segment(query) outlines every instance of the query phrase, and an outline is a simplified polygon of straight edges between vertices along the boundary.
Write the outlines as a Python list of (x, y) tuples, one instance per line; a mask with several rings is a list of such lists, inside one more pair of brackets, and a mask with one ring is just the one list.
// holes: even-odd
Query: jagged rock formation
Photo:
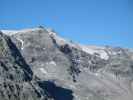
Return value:
[(29, 29), (17, 31), (12, 31), (2, 30), (1, 36), (0, 47), (0, 57), (1, 55), (0, 64), (1, 64), (0, 69), (0, 76), (1, 80), (0, 87), (1, 85), (0, 92), (0, 100), (43, 100), (47, 99), (60, 100), (132, 100), (133, 98), (132, 93), (133, 95), (133, 50), (116, 47), (115, 48), (107, 46), (103, 47), (91, 46), (86, 46), (67, 41), (60, 37), (51, 29), (44, 28), (41, 27), (37, 28)]
[(21, 54), (15, 45), (8, 36), (3, 35), (5, 34), (0, 33), (0, 100), (44, 100), (50, 98), (47, 93), (44, 93), (47, 91), (45, 91), (39, 87), (39, 86), (36, 79), (34, 78), (33, 73), (31, 69), (27, 63), (26, 63), (24, 59), (21, 55)]

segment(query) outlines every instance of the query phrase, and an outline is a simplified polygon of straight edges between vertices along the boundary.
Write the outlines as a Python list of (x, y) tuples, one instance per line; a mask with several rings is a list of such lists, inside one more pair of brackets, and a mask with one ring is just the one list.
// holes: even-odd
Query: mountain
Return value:
[(127, 49), (118, 47), (102, 46), (104, 47), (96, 46), (87, 46), (75, 43), (71, 41), (66, 40), (57, 35), (55, 31), (51, 29), (42, 27), (35, 28), (19, 30), (1, 30), (0, 37), (0, 88), (0, 100), (133, 100), (133, 49)]

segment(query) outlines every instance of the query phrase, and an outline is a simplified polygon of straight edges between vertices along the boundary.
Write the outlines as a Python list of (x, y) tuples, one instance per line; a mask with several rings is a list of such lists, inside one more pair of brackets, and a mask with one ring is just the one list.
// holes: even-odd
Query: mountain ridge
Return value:
[[(32, 73), (35, 78), (31, 79), (38, 85), (34, 85), (33, 90), (38, 91), (43, 91), (38, 93), (42, 98), (38, 97), (32, 98), (30, 97), (23, 100), (46, 100), (44, 99), (52, 100), (50, 99), (57, 100), (114, 100), (132, 100), (133, 88), (133, 52), (129, 49), (122, 48), (118, 47), (102, 46), (104, 47), (92, 46), (87, 46), (75, 43), (66, 40), (57, 35), (52, 29), (42, 28), (44, 27), (37, 27), (39, 28), (26, 29), (18, 31), (9, 31), (3, 30), (1, 37), (5, 40), (2, 36), (8, 37), (10, 41), (8, 41), (9, 46), (5, 46), (11, 48), (12, 52), (18, 51), (20, 52), (13, 53), (12, 57), (16, 56), (19, 63), (23, 61), (30, 67), (31, 72), (28, 72), (28, 75)], [(24, 60), (18, 59), (20, 56)], [(21, 65), (23, 69), (26, 66)], [(12, 43), (15, 47), (10, 46)], [(30, 92), (29, 96), (33, 94)], [(34, 89), (38, 87), (40, 89)], [(57, 89), (58, 93), (55, 93)], [(47, 93), (43, 93), (45, 90)], [(4, 100), (10, 100), (9, 98)], [(20, 100), (22, 99), (14, 99), (16, 100)], [(15, 75), (18, 76), (17, 72)], [(5, 61), (5, 57), (3, 60)], [(9, 61), (11, 64), (13, 63)], [(20, 70), (21, 71), (24, 69)]]

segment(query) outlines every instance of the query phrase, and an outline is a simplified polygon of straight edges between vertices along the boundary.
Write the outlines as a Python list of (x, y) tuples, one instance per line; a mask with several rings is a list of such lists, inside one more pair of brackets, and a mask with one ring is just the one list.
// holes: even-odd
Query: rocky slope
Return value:
[(58, 100), (133, 100), (133, 50), (116, 47), (115, 48), (107, 46), (103, 47), (93, 46), (86, 46), (74, 43), (71, 41), (67, 41), (56, 34), (53, 30), (41, 27), (21, 30), (17, 31), (12, 31), (2, 30), (0, 38), (1, 38), (0, 45), (0, 80), (1, 78), (0, 85), (0, 100), (51, 100), (49, 99)]

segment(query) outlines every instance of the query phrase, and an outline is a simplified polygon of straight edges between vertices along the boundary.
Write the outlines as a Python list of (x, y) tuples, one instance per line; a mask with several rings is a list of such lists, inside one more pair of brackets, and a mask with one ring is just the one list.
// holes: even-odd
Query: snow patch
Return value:
[(22, 39), (18, 38), (16, 38), (17, 40), (21, 42), (21, 48), (23, 51), (24, 47), (24, 41)]
[(105, 50), (104, 51), (104, 47), (100, 47), (92, 46), (87, 46), (81, 45), (81, 49), (85, 52), (93, 55), (94, 54), (96, 53), (100, 55), (99, 56), (103, 59), (107, 60), (109, 57)]
[(56, 62), (52, 61), (48, 62), (45, 64), (50, 65), (48, 64), (56, 66)]
[(72, 89), (76, 89), (76, 86), (72, 84), (69, 84), (69, 87)]
[(40, 28), (33, 28), (29, 29), (31, 28), (27, 29), (17, 30), (1, 30), (1, 32), (9, 36), (10, 36), (20, 33), (20, 34), (23, 33), (29, 32), (33, 31), (40, 30)]
[(49, 34), (50, 35), (54, 35), (55, 37), (56, 33), (54, 32), (50, 32), (52, 31), (47, 30)]
[(39, 69), (42, 73), (47, 74), (47, 71), (43, 68), (39, 68)]
[(49, 64), (56, 66), (56, 63), (54, 61), (50, 61), (52, 62), (49, 62)]
[(43, 48), (43, 50), (46, 50), (46, 48)]

